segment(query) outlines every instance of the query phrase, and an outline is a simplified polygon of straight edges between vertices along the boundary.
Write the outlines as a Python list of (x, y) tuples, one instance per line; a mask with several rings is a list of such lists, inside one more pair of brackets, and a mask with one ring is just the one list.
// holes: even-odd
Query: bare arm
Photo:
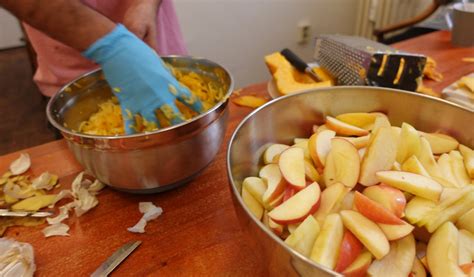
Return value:
[(59, 41), (80, 51), (87, 49), (95, 41), (114, 29), (115, 23), (106, 17), (83, 4), (77, 0), (49, 0), (45, 1), (31, 0), (0, 0), (0, 5), (8, 10), (21, 20)]

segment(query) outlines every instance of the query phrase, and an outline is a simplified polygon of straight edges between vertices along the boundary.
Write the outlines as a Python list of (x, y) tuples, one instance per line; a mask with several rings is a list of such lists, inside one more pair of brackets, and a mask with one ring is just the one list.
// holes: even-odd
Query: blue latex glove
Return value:
[(155, 123), (160, 128), (155, 112), (159, 108), (173, 125), (184, 121), (183, 116), (175, 105), (176, 98), (198, 113), (203, 112), (203, 106), (199, 99), (192, 94), (174, 78), (159, 56), (151, 48), (129, 31), (122, 25), (118, 25), (115, 29), (92, 44), (82, 55), (100, 64), (107, 80), (113, 92), (117, 97), (120, 103), (125, 125), (125, 130), (127, 134), (135, 133), (135, 120), (133, 115), (140, 114), (146, 121)]

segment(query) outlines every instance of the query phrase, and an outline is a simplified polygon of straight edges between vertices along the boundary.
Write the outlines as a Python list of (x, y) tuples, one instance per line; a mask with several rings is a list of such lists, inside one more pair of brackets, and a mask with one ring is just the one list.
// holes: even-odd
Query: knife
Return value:
[(320, 82), (322, 81), (322, 78), (315, 72), (314, 72), (312, 68), (300, 58), (293, 52), (287, 48), (285, 48), (280, 52), (290, 63), (292, 65), (300, 72), (309, 74), (315, 81)]
[(103, 277), (107, 276), (124, 260), (141, 244), (141, 241), (133, 241), (124, 245), (117, 250), (89, 276), (93, 277)]
[(0, 209), (0, 217), (24, 217), (28, 216), (31, 217), (48, 217), (54, 214), (50, 211), (29, 212), (31, 211), (14, 211), (6, 209)]

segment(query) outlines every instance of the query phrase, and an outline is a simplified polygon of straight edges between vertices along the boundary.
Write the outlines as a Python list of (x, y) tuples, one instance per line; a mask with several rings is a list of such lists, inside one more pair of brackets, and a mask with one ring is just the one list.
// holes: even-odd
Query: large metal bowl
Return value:
[(258, 169), (262, 165), (261, 156), (267, 145), (271, 143), (282, 143), (291, 144), (294, 137), (308, 137), (312, 132), (312, 124), (322, 124), (326, 115), (336, 115), (349, 112), (364, 112), (381, 111), (387, 114), (392, 124), (399, 126), (403, 122), (409, 123), (419, 130), (428, 131), (437, 131), (441, 130), (455, 136), (462, 144), (474, 147), (474, 113), (466, 109), (446, 101), (413, 93), (398, 90), (367, 87), (335, 87), (333, 88), (323, 88), (312, 91), (294, 95), (285, 96), (268, 103), (253, 112), (242, 121), (235, 131), (229, 143), (227, 155), (227, 167), (235, 208), (244, 229), (248, 230), (255, 244), (255, 249), (263, 259), (269, 276), (340, 276), (339, 274), (314, 262), (293, 250), (255, 218), (244, 204), (241, 195), (241, 189), (243, 178), (250, 176), (258, 176)]
[(225, 91), (225, 97), (209, 111), (181, 124), (152, 132), (131, 135), (111, 136), (99, 136), (82, 134), (75, 131), (81, 122), (87, 119), (98, 110), (98, 104), (104, 102), (112, 96), (110, 89), (100, 70), (93, 71), (84, 75), (62, 88), (49, 102), (47, 108), (47, 116), (52, 125), (62, 133), (75, 157), (84, 168), (102, 182), (117, 189), (137, 193), (149, 193), (158, 192), (174, 188), (190, 180), (203, 170), (214, 158), (221, 146), (224, 136), (228, 119), (228, 99), (233, 89), (233, 81), (229, 72), (223, 67), (209, 60), (200, 58), (177, 56), (162, 57), (164, 61), (185, 72), (195, 72), (206, 77)]

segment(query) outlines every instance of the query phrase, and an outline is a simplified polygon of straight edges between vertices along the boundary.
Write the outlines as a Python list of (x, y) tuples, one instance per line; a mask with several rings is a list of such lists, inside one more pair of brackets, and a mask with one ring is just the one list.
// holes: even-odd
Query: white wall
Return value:
[(20, 27), (18, 22), (16, 18), (14, 17), (4, 9), (0, 8), (0, 49), (20, 46), (24, 44), (21, 40), (22, 35)]
[(302, 21), (307, 21), (311, 24), (310, 35), (311, 39), (317, 33), (334, 33), (353, 34), (357, 13), (357, 0), (174, 0), (184, 37), (191, 55), (206, 57), (222, 64), (230, 70), (235, 79), (237, 88), (253, 83), (268, 80), (269, 75), (263, 61), (265, 55), (288, 47), (308, 61), (311, 59), (313, 47), (312, 39), (307, 45), (298, 45), (298, 24)]

